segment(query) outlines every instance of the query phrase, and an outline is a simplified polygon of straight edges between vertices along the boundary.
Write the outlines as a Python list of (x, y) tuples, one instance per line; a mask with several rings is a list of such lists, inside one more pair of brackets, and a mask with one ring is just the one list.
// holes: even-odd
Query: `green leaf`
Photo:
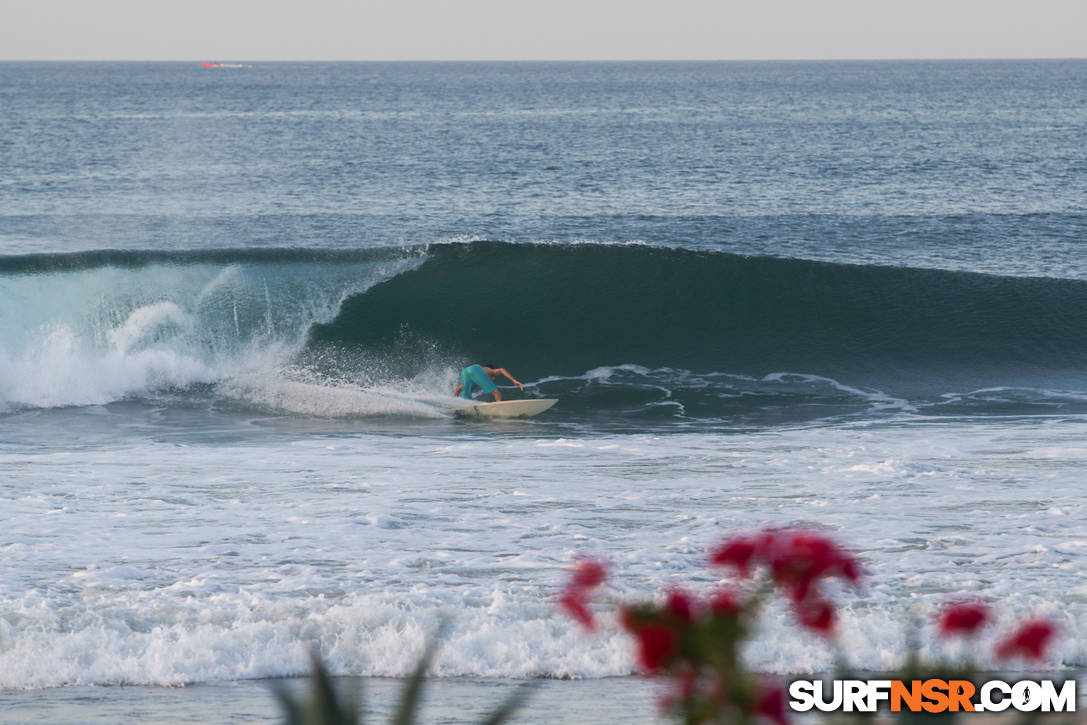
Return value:
[(286, 725), (304, 725), (302, 705), (290, 693), (285, 686), (281, 684), (274, 685), (274, 693), (285, 715)]
[(274, 691), (284, 713), (286, 725), (359, 725), (360, 721), (358, 710), (352, 698), (341, 699), (337, 694), (333, 684), (332, 678), (315, 650), (312, 656), (313, 670), (308, 678), (310, 687), (309, 698), (292, 695), (286, 686), (279, 684), (274, 687)]
[(393, 725), (412, 725), (421, 699), (423, 686), (436, 648), (436, 644), (430, 644), (427, 648), (415, 669), (412, 676), (407, 684), (403, 689), (393, 721)]
[(480, 725), (499, 725), (507, 721), (516, 711), (522, 707), (524, 703), (538, 684), (534, 682), (527, 682), (518, 686), (512, 694), (496, 709), (482, 721)]

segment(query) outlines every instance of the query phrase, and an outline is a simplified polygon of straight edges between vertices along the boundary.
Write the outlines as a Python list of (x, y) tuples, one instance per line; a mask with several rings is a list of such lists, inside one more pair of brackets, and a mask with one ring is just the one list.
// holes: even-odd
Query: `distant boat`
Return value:
[(202, 66), (206, 68), (250, 68), (253, 66), (242, 64), (216, 63), (202, 62)]

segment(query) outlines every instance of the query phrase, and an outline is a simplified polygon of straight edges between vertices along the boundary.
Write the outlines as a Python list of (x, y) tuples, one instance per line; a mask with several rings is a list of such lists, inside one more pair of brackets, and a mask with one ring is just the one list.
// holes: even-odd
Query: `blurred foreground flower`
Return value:
[(939, 618), (939, 631), (942, 636), (962, 635), (969, 636), (974, 634), (988, 622), (990, 618), (989, 608), (981, 602), (961, 601), (950, 603), (944, 607)]
[[(801, 627), (829, 636), (833, 634), (834, 608), (820, 585), (828, 578), (841, 578), (855, 585), (860, 581), (860, 565), (855, 557), (823, 534), (800, 529), (783, 529), (730, 538), (711, 552), (711, 565), (731, 567), (744, 579), (762, 571), (767, 575), (762, 585), (738, 589), (722, 589), (705, 598), (678, 587), (669, 591), (663, 602), (644, 602), (621, 607), (618, 618), (621, 628), (634, 638), (638, 665), (647, 674), (668, 677), (670, 689), (661, 705), (687, 723), (746, 722), (761, 716), (780, 724), (786, 722), (783, 688), (747, 671), (740, 660), (740, 647), (750, 635), (752, 623), (762, 603), (772, 590), (780, 592), (789, 602)], [(558, 602), (564, 611), (590, 630), (596, 626), (589, 606), (593, 590), (603, 582), (606, 572), (598, 562), (586, 558), (578, 562)]]
[(1041, 660), (1045, 655), (1051, 642), (1057, 631), (1056, 627), (1051, 621), (1040, 619), (1034, 619), (1023, 624), (1014, 632), (998, 645), (996, 653), (999, 658), (1004, 659), (1015, 657), (1021, 657), (1033, 660)]
[(821, 580), (832, 578), (840, 578), (854, 585), (860, 584), (861, 568), (857, 559), (824, 534), (803, 529), (768, 529), (756, 535), (747, 535), (729, 538), (711, 552), (710, 561), (712, 565), (731, 567), (742, 577), (750, 577), (754, 568), (765, 567), (774, 588), (785, 595), (792, 605), (798, 622), (801, 626), (824, 635), (833, 634), (835, 611), (820, 587)]
[[(783, 725), (787, 722), (785, 692), (781, 686), (744, 668), (740, 649), (751, 636), (758, 613), (766, 599), (776, 593), (788, 603), (800, 628), (835, 641), (836, 607), (823, 587), (829, 580), (836, 579), (855, 588), (862, 582), (862, 568), (859, 559), (825, 534), (805, 529), (769, 529), (726, 539), (709, 553), (710, 566), (730, 568), (746, 583), (742, 588), (722, 588), (705, 598), (676, 586), (661, 600), (646, 601), (620, 606), (617, 618), (620, 628), (634, 639), (637, 665), (645, 674), (665, 679), (670, 687), (661, 701), (662, 708), (687, 725), (706, 723), (750, 723), (759, 717)], [(580, 559), (558, 601), (564, 611), (588, 629), (597, 627), (590, 606), (593, 591), (606, 579), (605, 567), (591, 559)], [(973, 637), (993, 619), (989, 607), (980, 601), (960, 600), (946, 604), (937, 616), (940, 637)], [(1000, 659), (1019, 657), (1036, 660), (1044, 656), (1057, 628), (1048, 621), (1034, 618), (1000, 642), (995, 655)], [(923, 664), (914, 651), (896, 677), (905, 680), (924, 678), (924, 673), (956, 671), (956, 677), (969, 678), (972, 673), (941, 662)], [(845, 660), (839, 660), (839, 677), (847, 678)], [(899, 716), (907, 721), (921, 716), (904, 711)]]
[(560, 606), (572, 617), (589, 630), (595, 629), (595, 622), (592, 612), (588, 606), (592, 591), (603, 583), (606, 577), (606, 569), (602, 563), (593, 559), (582, 559), (576, 565), (569, 584), (559, 598)]

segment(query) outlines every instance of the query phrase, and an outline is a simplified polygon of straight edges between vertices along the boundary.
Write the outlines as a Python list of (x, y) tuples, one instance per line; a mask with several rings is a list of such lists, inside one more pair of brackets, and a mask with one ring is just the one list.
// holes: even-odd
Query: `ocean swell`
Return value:
[(0, 257), (0, 410), (91, 405), (199, 390), (254, 408), (311, 416), (399, 415), (441, 417), (458, 367), (469, 361), (496, 361), (531, 383), (529, 393), (565, 398), (561, 414), (602, 415), (649, 421), (724, 419), (769, 424), (869, 411), (937, 409), (939, 413), (1068, 411), (1084, 409), (1087, 379), (1087, 281), (1006, 277), (959, 272), (840, 264), (635, 245), (472, 242), (352, 251), (270, 249), (181, 252), (98, 252)]
[(949, 382), (968, 388), (1087, 381), (1087, 283), (1074, 280), (1004, 277), (970, 273), (839, 264), (632, 245), (524, 245), (478, 242), (430, 247), (425, 263), (346, 300), (334, 320), (313, 326), (309, 344), (394, 350), (408, 339), (425, 339), (465, 359), (494, 360), (532, 377), (567, 375), (606, 365), (633, 364), (760, 377), (786, 371), (899, 390), (946, 390)]

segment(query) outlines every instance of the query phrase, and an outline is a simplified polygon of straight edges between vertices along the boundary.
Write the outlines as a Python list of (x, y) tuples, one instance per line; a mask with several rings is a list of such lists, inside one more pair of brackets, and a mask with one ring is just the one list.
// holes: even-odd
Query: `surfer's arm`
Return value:
[(507, 370), (503, 368), (499, 368), (497, 371), (506, 377), (515, 384), (523, 391), (524, 385), (513, 377)]

